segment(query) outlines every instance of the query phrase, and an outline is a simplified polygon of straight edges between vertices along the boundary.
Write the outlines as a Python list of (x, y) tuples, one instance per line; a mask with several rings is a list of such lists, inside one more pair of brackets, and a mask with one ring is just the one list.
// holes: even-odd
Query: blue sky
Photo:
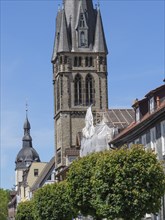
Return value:
[[(15, 158), (22, 146), (23, 128), (26, 113), (24, 108), (27, 100), (29, 107), (28, 115), (31, 126), (31, 135), (33, 139), (33, 146), (40, 155), (41, 160), (45, 162), (50, 160), (54, 153), (53, 89), (52, 80), (52, 66), (50, 62), (53, 48), (55, 29), (55, 19), (58, 8), (58, 4), (61, 4), (61, 0), (34, 0), (19, 1), (11, 0), (1, 0), (1, 48), (1, 107), (1, 178), (0, 187), (11, 189), (15, 182)], [(100, 0), (100, 5), (107, 43), (109, 51), (108, 60), (108, 76), (109, 108), (130, 108), (133, 102), (137, 98), (142, 99), (146, 93), (155, 88), (163, 84), (163, 80), (165, 72), (164, 62), (165, 58), (165, 50), (164, 37), (165, 39), (164, 24), (165, 15), (164, 8), (164, 0), (141, 0), (137, 1), (115, 0)]]

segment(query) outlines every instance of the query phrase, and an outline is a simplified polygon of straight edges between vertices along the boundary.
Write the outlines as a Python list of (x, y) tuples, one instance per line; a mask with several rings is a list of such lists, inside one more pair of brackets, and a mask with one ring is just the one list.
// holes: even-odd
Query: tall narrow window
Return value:
[(85, 83), (86, 89), (86, 104), (87, 106), (92, 104), (94, 100), (93, 99), (93, 80), (91, 75), (89, 73), (86, 78), (86, 85)]
[(93, 65), (93, 59), (94, 58), (90, 57), (90, 67), (94, 66)]
[(57, 84), (57, 110), (61, 109), (60, 108), (60, 90), (59, 79), (58, 77)]
[(89, 64), (88, 63), (88, 57), (85, 57), (85, 65), (87, 68)]
[(80, 56), (78, 59), (78, 65), (80, 68), (82, 64), (82, 60)]
[(60, 56), (60, 64), (62, 64), (62, 60), (63, 62), (62, 57), (62, 56)]
[(154, 150), (156, 149), (156, 133), (155, 126), (154, 128), (150, 129), (150, 133), (151, 137), (150, 135), (151, 139), (151, 149)]
[(78, 73), (75, 78), (75, 85), (74, 83), (75, 87), (75, 105), (81, 105), (82, 103), (82, 86), (81, 77)]
[(78, 62), (77, 57), (74, 57), (74, 66), (77, 67), (78, 66)]
[(154, 97), (150, 98), (149, 102), (150, 106), (150, 113), (153, 113), (154, 111)]
[(165, 154), (165, 120), (161, 122), (161, 134), (162, 146), (162, 151), (164, 156)]
[(99, 58), (100, 65), (103, 65), (104, 58), (101, 56)]
[(64, 58), (64, 64), (67, 64), (68, 58), (66, 55)]
[(85, 46), (85, 35), (84, 31), (81, 31), (80, 36), (80, 44), (81, 46)]
[(145, 148), (147, 143), (146, 137), (146, 135), (145, 133), (142, 137), (142, 144)]

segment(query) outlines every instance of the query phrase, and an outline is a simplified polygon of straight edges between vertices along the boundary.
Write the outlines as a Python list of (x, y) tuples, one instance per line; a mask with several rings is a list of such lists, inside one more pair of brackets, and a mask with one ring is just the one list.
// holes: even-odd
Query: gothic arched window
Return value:
[(89, 73), (86, 78), (85, 86), (86, 88), (86, 104), (87, 106), (93, 104), (94, 103), (93, 96), (93, 88), (94, 90), (93, 85), (93, 79), (91, 75)]
[(74, 86), (75, 94), (75, 105), (81, 105), (82, 103), (82, 84), (81, 77), (78, 73), (75, 78)]

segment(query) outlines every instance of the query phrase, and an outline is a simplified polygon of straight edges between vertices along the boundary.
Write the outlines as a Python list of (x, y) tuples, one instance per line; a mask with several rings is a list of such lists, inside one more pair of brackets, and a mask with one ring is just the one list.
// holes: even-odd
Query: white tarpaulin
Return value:
[(88, 154), (93, 152), (97, 152), (110, 149), (108, 144), (109, 142), (112, 138), (114, 134), (115, 129), (114, 128), (110, 128), (104, 121), (104, 117), (101, 123), (96, 125), (94, 128), (93, 123), (93, 117), (91, 109), (91, 107), (90, 106), (87, 110), (87, 111), (85, 119), (85, 126), (82, 131), (82, 136), (81, 142), (80, 157), (86, 156)]

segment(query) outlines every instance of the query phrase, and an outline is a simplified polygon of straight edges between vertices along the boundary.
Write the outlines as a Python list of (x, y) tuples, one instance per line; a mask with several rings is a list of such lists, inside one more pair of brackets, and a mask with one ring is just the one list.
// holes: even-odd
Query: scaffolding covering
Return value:
[(97, 152), (110, 149), (108, 144), (109, 142), (113, 137), (115, 132), (115, 128), (114, 127), (110, 127), (105, 123), (105, 119), (103, 116), (103, 120), (100, 123), (95, 126), (93, 124), (93, 117), (91, 109), (91, 105), (87, 110), (86, 116), (85, 119), (85, 126), (82, 130), (82, 137), (81, 142), (80, 157), (81, 157), (85, 156), (93, 152)]

